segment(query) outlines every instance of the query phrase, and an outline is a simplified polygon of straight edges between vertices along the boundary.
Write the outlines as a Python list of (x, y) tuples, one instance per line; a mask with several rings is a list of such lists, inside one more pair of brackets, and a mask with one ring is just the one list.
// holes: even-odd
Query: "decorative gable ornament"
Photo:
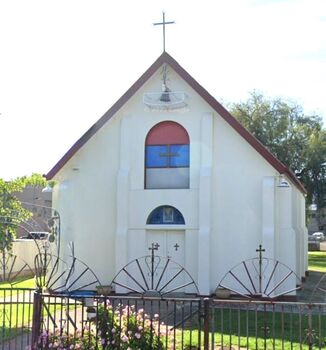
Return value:
[(157, 110), (173, 110), (183, 108), (187, 106), (186, 100), (187, 96), (185, 92), (177, 91), (171, 91), (167, 89), (162, 92), (148, 92), (143, 95), (143, 103), (152, 110), (152, 109)]
[(143, 100), (144, 104), (152, 110), (173, 110), (183, 108), (187, 105), (186, 100), (187, 95), (181, 91), (172, 91), (167, 85), (167, 65), (165, 64), (162, 69), (162, 92), (148, 92), (143, 95)]

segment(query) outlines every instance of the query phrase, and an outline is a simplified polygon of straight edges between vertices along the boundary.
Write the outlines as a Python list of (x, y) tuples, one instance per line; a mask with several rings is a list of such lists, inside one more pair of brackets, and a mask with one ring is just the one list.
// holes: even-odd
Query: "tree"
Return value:
[(325, 200), (326, 194), (326, 132), (322, 125), (322, 120), (320, 116), (316, 115), (308, 116), (304, 114), (302, 107), (290, 101), (278, 98), (272, 99), (265, 98), (261, 93), (254, 91), (246, 102), (235, 103), (231, 105), (231, 112), (244, 127), (245, 127), (261, 142), (283, 163), (291, 169), (305, 185), (308, 192), (308, 204), (313, 201), (317, 204), (319, 209), (326, 206)]
[(310, 203), (313, 201), (317, 206), (318, 209), (325, 208), (326, 206), (326, 130), (315, 131), (311, 136), (309, 146), (306, 151), (307, 159), (306, 165), (299, 175), (300, 178), (305, 185), (307, 189)]
[(32, 216), (31, 212), (25, 209), (15, 195), (18, 192), (22, 192), (27, 185), (45, 185), (46, 181), (40, 174), (33, 174), (29, 177), (25, 176), (9, 181), (0, 180), (0, 251), (11, 248), (12, 242), (16, 235), (17, 227), (23, 222), (27, 220)]

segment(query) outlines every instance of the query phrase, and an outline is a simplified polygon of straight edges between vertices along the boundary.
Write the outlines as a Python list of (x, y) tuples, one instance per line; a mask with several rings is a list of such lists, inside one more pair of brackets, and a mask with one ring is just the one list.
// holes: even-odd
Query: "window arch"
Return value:
[(183, 216), (179, 210), (171, 206), (165, 206), (167, 205), (163, 206), (160, 206), (153, 210), (148, 217), (146, 224), (154, 225), (157, 224), (169, 224), (176, 225), (185, 224), (185, 221)]
[(154, 126), (147, 135), (145, 145), (145, 188), (150, 189), (189, 188), (189, 136), (185, 128), (176, 122), (170, 121), (164, 121)]

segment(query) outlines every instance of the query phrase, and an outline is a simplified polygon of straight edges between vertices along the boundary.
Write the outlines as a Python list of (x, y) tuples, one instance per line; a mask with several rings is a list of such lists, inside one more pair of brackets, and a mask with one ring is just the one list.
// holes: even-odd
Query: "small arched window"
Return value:
[(146, 138), (145, 151), (145, 188), (150, 189), (174, 189), (189, 188), (189, 137), (187, 132), (184, 127), (177, 123), (170, 121), (165, 121), (154, 126), (149, 132)]
[(185, 224), (185, 221), (183, 216), (179, 210), (171, 206), (160, 206), (153, 210), (148, 217), (146, 224), (154, 225), (157, 224), (169, 224), (176, 225)]

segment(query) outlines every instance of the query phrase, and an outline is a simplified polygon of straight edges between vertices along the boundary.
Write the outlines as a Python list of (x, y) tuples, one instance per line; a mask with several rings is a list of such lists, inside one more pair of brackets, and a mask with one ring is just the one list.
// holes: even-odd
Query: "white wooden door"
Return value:
[(185, 261), (184, 240), (184, 231), (166, 231), (166, 255), (172, 259), (170, 260), (172, 260), (178, 263), (182, 266), (184, 266)]
[[(184, 284), (184, 274), (181, 270), (185, 263), (185, 234), (184, 230), (172, 231), (155, 230), (147, 232), (147, 253), (149, 256), (152, 252), (148, 249), (153, 245), (158, 244), (158, 250), (155, 251), (155, 255), (162, 257), (160, 262), (155, 271), (155, 278), (154, 289), (159, 279), (161, 279), (158, 290), (159, 289), (165, 286), (164, 291), (175, 289)], [(165, 270), (166, 258), (171, 259)], [(177, 289), (176, 292), (183, 292), (183, 289)]]

